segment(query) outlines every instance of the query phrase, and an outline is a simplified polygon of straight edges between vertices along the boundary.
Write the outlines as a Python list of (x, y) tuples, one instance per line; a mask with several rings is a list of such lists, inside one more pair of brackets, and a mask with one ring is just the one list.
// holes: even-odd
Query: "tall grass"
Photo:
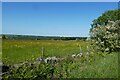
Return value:
[[(48, 77), (57, 78), (118, 78), (118, 53), (116, 52), (114, 52), (110, 54), (104, 53), (104, 54), (95, 50), (89, 52), (93, 54), (87, 55), (86, 53), (87, 51), (86, 46), (89, 46), (90, 43), (89, 42), (81, 41), (43, 41), (37, 41), (25, 40), (27, 41), (19, 40), (4, 40), (3, 43), (3, 62), (6, 64), (14, 64), (18, 63), (23, 62), (26, 60), (33, 60), (38, 57), (41, 57), (41, 48), (44, 47), (45, 49), (44, 53), (45, 57), (52, 56), (62, 57), (66, 57), (64, 60), (54, 65), (53, 67), (47, 64), (43, 65), (39, 64), (31, 65), (31, 63), (25, 64), (30, 66), (24, 66), (21, 68), (20, 66), (20, 69), (16, 68), (9, 71), (12, 71), (12, 75), (10, 72), (8, 75), (4, 75), (4, 77), (17, 77), (21, 76), (30, 78), (31, 77), (33, 78), (37, 76), (37, 78), (41, 78), (39, 76), (47, 78), (47, 75)], [(76, 58), (72, 58), (71, 56), (72, 54), (76, 54), (80, 52), (80, 47), (81, 45), (83, 56), (84, 57)], [(18, 73), (16, 72), (20, 70), (22, 72)], [(51, 69), (52, 71), (52, 76), (50, 76), (48, 75), (51, 75)], [(89, 47), (90, 49), (93, 47)], [(41, 66), (43, 67), (38, 67)], [(35, 68), (30, 68), (33, 67)], [(30, 71), (27, 71), (28, 70)]]
[(53, 56), (62, 57), (73, 54), (74, 53), (79, 53), (80, 51), (80, 45), (84, 51), (85, 49), (83, 48), (87, 48), (86, 47), (89, 43), (81, 41), (63, 41), (47, 40), (41, 40), (39, 41), (35, 40), (37, 41), (33, 40), (3, 40), (2, 49), (2, 55), (3, 53), (2, 58), (3, 62), (6, 63), (12, 64), (22, 62), (26, 60), (34, 60), (36, 58), (41, 57), (41, 53), (42, 55), (41, 50), (43, 46), (44, 48), (44, 57)]

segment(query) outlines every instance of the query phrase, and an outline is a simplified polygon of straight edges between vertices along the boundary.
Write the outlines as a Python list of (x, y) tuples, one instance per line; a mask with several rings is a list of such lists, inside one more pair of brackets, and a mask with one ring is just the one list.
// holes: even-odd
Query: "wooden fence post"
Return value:
[(44, 48), (42, 46), (42, 63), (44, 63)]

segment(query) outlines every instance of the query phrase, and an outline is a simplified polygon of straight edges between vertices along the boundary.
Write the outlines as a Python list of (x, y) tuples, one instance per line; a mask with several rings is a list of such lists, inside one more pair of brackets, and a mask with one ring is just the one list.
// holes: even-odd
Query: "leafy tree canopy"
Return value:
[(101, 16), (96, 19), (94, 19), (92, 24), (91, 25), (92, 28), (94, 28), (100, 25), (107, 25), (108, 21), (115, 21), (120, 19), (120, 15), (118, 14), (120, 14), (120, 10), (111, 10), (104, 12)]

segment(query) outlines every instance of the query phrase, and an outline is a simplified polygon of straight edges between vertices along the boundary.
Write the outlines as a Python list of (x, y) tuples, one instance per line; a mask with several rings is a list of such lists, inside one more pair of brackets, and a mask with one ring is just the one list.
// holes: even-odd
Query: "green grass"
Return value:
[[(61, 73), (61, 74), (63, 77), (64, 78), (118, 78), (118, 53), (114, 52), (115, 53), (108, 54), (105, 56), (104, 57), (97, 54), (94, 54), (93, 57), (86, 57), (89, 59), (86, 59), (83, 61), (84, 58), (78, 58), (77, 60), (73, 60), (72, 64), (71, 62), (70, 64), (70, 60), (68, 58), (67, 62), (65, 62), (61, 63), (61, 65), (57, 65), (56, 69), (57, 68), (56, 72), (57, 70), (56, 74)], [(60, 66), (62, 65), (62, 67)]]
[(2, 52), (0, 52), (0, 67), (2, 64)]
[[(119, 54), (115, 53), (112, 55), (107, 55), (104, 57), (102, 57), (98, 55), (94, 56), (97, 58), (94, 58), (94, 61), (89, 62), (89, 60), (85, 62), (87, 63), (80, 64), (82, 63), (79, 61), (75, 63), (76, 64), (74, 65), (78, 67), (73, 70), (73, 71), (75, 74), (74, 73), (73, 77), (84, 78), (117, 78), (118, 76), (118, 55)], [(76, 74), (79, 74), (79, 76), (77, 75)]]
[[(26, 60), (32, 60), (38, 57), (41, 57), (41, 48), (44, 47), (45, 49), (44, 54), (45, 52), (45, 57), (52, 56), (63, 57), (67, 57), (67, 59), (63, 61), (58, 64), (55, 65), (55, 69), (54, 76), (56, 78), (60, 77), (61, 78), (118, 78), (118, 53), (116, 52), (110, 53), (112, 54), (101, 55), (99, 54), (103, 54), (103, 53), (96, 51), (95, 51), (89, 56), (86, 55), (86, 46), (90, 44), (89, 42), (81, 41), (56, 41), (52, 40), (48, 41), (47, 40), (45, 41), (39, 40), (41, 41), (23, 40), (3, 40), (2, 49), (3, 53), (2, 54), (2, 61), (6, 64), (14, 64), (18, 63), (23, 62)], [(78, 54), (80, 50), (80, 45), (82, 48), (84, 56), (83, 57), (74, 59), (70, 57), (73, 53)], [(39, 72), (39, 69), (38, 70)]]
[(34, 41), (30, 40), (3, 40), (2, 49), (2, 59), (5, 64), (10, 63), (8, 64), (13, 64), (25, 61), (26, 60), (32, 60), (36, 58), (41, 57), (41, 50), (43, 46), (44, 48), (44, 55), (45, 57), (52, 56), (63, 57), (68, 55), (72, 55), (74, 53), (79, 53), (80, 51), (80, 47), (78, 46), (81, 46), (84, 51), (85, 49), (83, 48), (87, 48), (86, 47), (89, 43), (81, 41), (57, 41), (47, 40), (41, 41), (43, 40), (38, 41), (32, 40)]

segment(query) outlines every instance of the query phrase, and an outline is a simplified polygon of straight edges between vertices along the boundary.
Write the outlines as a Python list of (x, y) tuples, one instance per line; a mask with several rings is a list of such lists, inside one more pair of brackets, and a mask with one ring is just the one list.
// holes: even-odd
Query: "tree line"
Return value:
[(2, 39), (13, 40), (86, 40), (88, 38), (86, 37), (66, 37), (52, 36), (35, 36), (21, 35), (7, 35), (3, 34), (2, 37)]

